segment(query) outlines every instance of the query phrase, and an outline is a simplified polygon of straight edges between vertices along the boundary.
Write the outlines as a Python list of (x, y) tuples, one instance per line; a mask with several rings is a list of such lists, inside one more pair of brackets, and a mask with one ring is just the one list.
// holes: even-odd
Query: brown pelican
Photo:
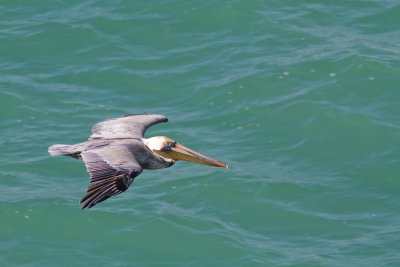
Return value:
[(135, 114), (107, 120), (98, 123), (93, 126), (91, 135), (88, 141), (72, 145), (55, 144), (49, 147), (48, 152), (53, 156), (69, 156), (81, 160), (85, 165), (90, 177), (90, 184), (87, 189), (87, 193), (81, 198), (80, 203), (83, 203), (82, 209), (91, 207), (113, 196), (124, 192), (131, 184), (134, 178), (140, 174), (144, 169), (157, 169), (170, 167), (178, 160), (183, 160), (205, 165), (228, 168), (227, 164), (194, 151), (178, 143), (172, 139), (164, 136), (157, 136), (149, 138), (144, 138), (145, 131), (151, 126), (155, 124), (168, 121), (167, 117), (161, 115), (139, 114)]

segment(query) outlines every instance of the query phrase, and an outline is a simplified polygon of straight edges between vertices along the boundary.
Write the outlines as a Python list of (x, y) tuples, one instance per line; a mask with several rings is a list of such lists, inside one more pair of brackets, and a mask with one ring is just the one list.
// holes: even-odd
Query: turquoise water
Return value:
[[(2, 1), (0, 8), (0, 125), (1, 129), (0, 186), (0, 266), (400, 266), (400, 87), (400, 3), (394, 0), (332, 1), (93, 1)], [(143, 172), (126, 192), (88, 210), (81, 211), (79, 201), (88, 184), (88, 176), (82, 163), (70, 158), (51, 158), (47, 153), (47, 146), (57, 143), (76, 143), (86, 140), (94, 123), (128, 113), (164, 113), (170, 121), (150, 128), (146, 136), (166, 135), (198, 151), (229, 163), (231, 169), (225, 170), (180, 162), (168, 169)]]

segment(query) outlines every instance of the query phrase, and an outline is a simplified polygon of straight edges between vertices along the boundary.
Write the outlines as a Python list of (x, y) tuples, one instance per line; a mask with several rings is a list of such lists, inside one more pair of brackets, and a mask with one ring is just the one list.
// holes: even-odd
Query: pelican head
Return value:
[(149, 149), (154, 153), (161, 157), (174, 160), (182, 160), (200, 164), (211, 166), (228, 168), (227, 164), (212, 158), (205, 156), (200, 153), (190, 149), (178, 143), (174, 140), (170, 138), (163, 136), (156, 136), (144, 140), (144, 142)]

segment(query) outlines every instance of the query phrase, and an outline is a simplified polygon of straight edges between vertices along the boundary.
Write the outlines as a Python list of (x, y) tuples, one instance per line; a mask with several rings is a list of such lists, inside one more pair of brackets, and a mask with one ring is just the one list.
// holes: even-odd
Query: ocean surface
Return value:
[[(305, 266), (400, 266), (400, 2), (396, 0), (282, 1), (96, 1), (19, 1), (3, 0), (0, 7), (0, 266), (42, 267), (47, 266), (202, 266)], [(81, 210), (79, 202), (89, 182), (85, 167), (81, 162), (65, 157), (51, 158), (47, 152), (49, 145), (60, 143), (72, 144), (87, 140), (92, 124), (129, 113), (143, 112), (167, 115), (169, 123), (156, 125), (147, 131), (146, 136), (166, 135), (191, 148), (228, 163), (229, 170), (181, 162), (168, 169), (142, 172), (127, 191), (87, 210)]]

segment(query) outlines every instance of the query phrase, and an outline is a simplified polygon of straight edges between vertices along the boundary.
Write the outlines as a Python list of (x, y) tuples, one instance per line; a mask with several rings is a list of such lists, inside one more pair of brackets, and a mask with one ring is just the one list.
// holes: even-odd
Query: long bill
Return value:
[(176, 144), (173, 148), (172, 146), (170, 151), (162, 151), (162, 156), (170, 158), (176, 160), (182, 160), (191, 162), (210, 166), (221, 167), (228, 169), (228, 165), (225, 163), (215, 159), (206, 156), (200, 153), (186, 147), (180, 144)]

